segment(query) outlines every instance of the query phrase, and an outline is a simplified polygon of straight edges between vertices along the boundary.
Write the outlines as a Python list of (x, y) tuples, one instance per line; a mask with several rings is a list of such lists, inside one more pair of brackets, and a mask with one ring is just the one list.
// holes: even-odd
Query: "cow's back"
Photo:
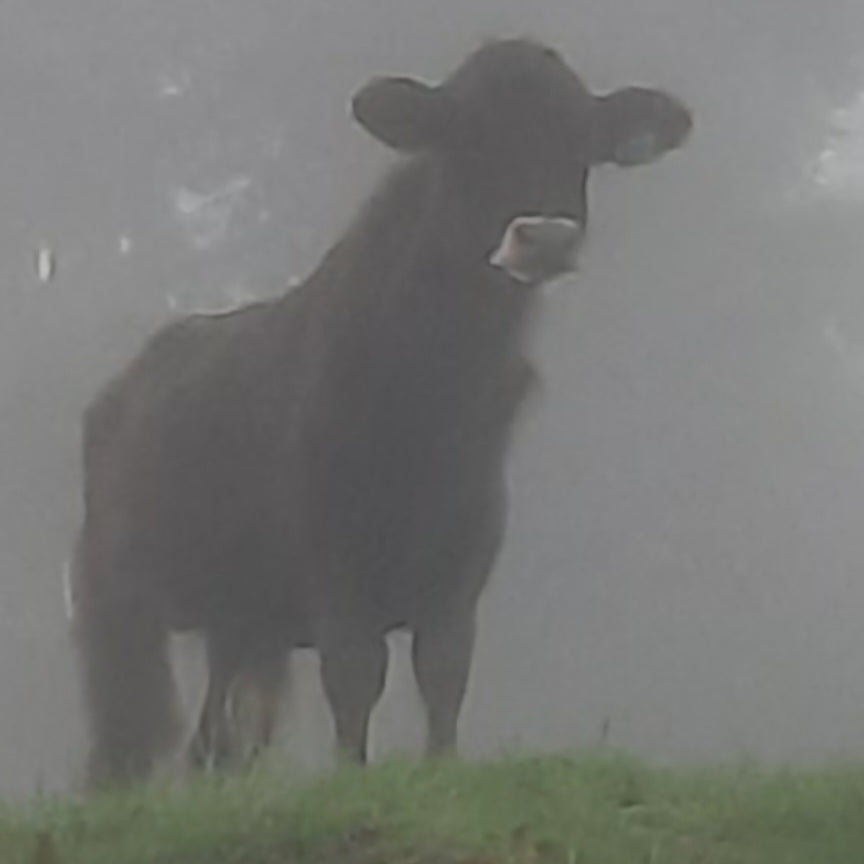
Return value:
[(263, 567), (272, 568), (285, 553), (272, 545), (283, 533), (273, 531), (270, 521), (285, 512), (290, 483), (285, 458), (295, 426), (305, 330), (304, 299), (299, 293), (217, 315), (193, 315), (168, 325), (155, 335), (122, 374), (113, 379), (87, 409), (84, 426), (85, 505), (87, 525), (100, 536), (134, 580), (141, 568), (160, 574), (157, 581), (170, 586), (180, 606), (201, 611), (202, 601), (219, 584), (236, 584), (236, 569), (242, 566), (253, 580), (257, 555)]

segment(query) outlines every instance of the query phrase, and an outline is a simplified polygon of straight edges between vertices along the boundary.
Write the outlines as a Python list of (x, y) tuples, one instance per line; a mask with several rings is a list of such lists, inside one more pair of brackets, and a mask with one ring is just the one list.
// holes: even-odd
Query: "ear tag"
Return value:
[(656, 135), (651, 132), (643, 132), (618, 145), (614, 151), (614, 160), (623, 165), (634, 165), (641, 164), (651, 161), (658, 155), (659, 149)]

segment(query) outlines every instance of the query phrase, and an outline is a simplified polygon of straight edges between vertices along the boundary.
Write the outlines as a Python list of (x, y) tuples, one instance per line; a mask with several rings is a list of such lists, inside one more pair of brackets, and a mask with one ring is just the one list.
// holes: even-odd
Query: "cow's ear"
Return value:
[(386, 145), (399, 151), (410, 152), (433, 147), (441, 141), (447, 125), (449, 114), (448, 100), (443, 90), (406, 77), (379, 77), (371, 80), (354, 95), (351, 105), (353, 116), (371, 135)]
[(594, 163), (613, 163), (624, 166), (646, 164), (681, 146), (689, 135), (693, 123), (691, 111), (677, 99), (659, 90), (630, 86), (596, 98), (593, 112), (591, 158)]

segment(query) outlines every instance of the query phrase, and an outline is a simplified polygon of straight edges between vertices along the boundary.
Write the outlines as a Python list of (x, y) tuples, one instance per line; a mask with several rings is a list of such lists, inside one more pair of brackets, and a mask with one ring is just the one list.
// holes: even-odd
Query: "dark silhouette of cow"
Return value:
[(535, 374), (523, 355), (526, 332), (539, 297), (536, 286), (572, 268), (587, 220), (586, 182), (592, 164), (642, 165), (683, 144), (691, 128), (691, 114), (677, 99), (655, 90), (631, 87), (600, 97), (592, 95), (556, 52), (529, 40), (506, 40), (480, 47), (439, 87), (402, 77), (374, 78), (352, 98), (353, 117), (372, 135), (403, 157), (305, 283), (277, 298), (224, 314), (191, 316), (164, 328), (86, 410), (84, 429), (85, 516), (73, 562), (77, 636), (92, 749), (89, 769), (92, 782), (143, 778), (175, 734), (173, 684), (166, 644), (171, 631), (200, 631), (206, 642), (211, 679), (191, 751), (201, 757), (230, 753), (227, 703), (239, 681), (265, 696), (256, 734), (266, 744), (287, 652), (300, 645), (317, 649), (341, 752), (365, 762), (368, 720), (385, 682), (387, 632), (402, 627), (413, 634), (413, 666), (427, 712), (429, 755), (452, 751), (474, 645), (476, 605), (501, 546), (506, 507), (505, 459), (511, 432)]

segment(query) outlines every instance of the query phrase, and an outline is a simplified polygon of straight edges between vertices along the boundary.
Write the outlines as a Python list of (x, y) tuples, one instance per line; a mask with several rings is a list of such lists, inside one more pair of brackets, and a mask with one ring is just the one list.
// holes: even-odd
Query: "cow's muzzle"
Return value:
[(489, 258), (490, 264), (505, 271), (514, 280), (527, 284), (539, 284), (576, 269), (577, 253), (584, 234), (584, 226), (575, 220), (565, 217), (522, 216), (514, 219), (508, 225), (500, 244)]

